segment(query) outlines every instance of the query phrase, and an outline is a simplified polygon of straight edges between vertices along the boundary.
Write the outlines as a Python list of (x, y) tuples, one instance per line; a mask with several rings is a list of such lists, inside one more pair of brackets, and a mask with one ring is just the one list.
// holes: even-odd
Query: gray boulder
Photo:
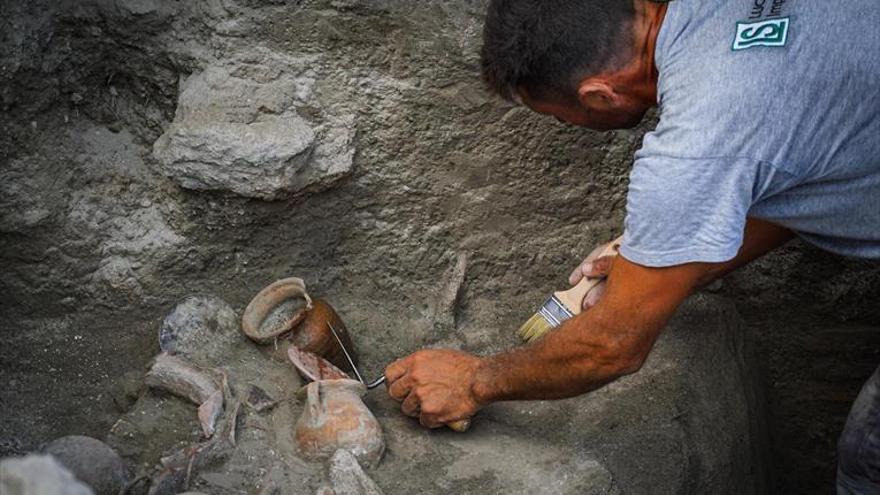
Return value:
[(43, 455), (30, 455), (20, 458), (8, 458), (0, 461), (0, 494), (7, 495), (94, 495), (93, 491), (87, 486), (76, 479), (70, 472), (51, 456)]
[(129, 477), (124, 461), (114, 450), (103, 442), (86, 436), (72, 435), (56, 439), (44, 447), (43, 452), (52, 456), (68, 469), (80, 480), (92, 488), (96, 495), (116, 495), (127, 482)]
[(249, 197), (271, 200), (292, 196), (302, 192), (325, 188), (338, 179), (350, 173), (352, 163), (351, 132), (352, 119), (334, 118), (331, 123), (312, 125), (300, 116), (294, 104), (298, 96), (298, 83), (287, 73), (267, 75), (260, 73), (255, 75), (252, 67), (224, 67), (214, 66), (183, 80), (174, 121), (154, 144), (153, 153), (165, 173), (184, 188), (198, 190), (222, 190)]

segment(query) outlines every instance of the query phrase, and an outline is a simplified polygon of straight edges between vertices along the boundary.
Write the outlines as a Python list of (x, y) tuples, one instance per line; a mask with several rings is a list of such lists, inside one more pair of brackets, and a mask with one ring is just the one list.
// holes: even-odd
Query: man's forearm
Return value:
[(617, 334), (621, 330), (619, 324), (611, 325), (596, 318), (592, 310), (567, 322), (534, 345), (486, 358), (476, 377), (474, 392), (481, 402), (486, 403), (501, 400), (523, 400), (554, 399), (575, 396), (598, 388), (623, 375), (638, 369), (643, 357), (632, 349), (625, 348)]
[(484, 403), (500, 400), (556, 399), (578, 395), (598, 388), (621, 376), (638, 370), (646, 358), (658, 335), (679, 304), (687, 297), (696, 282), (708, 268), (704, 264), (666, 269), (649, 269), (622, 260), (616, 264), (610, 276), (606, 294), (598, 304), (588, 311), (568, 321), (532, 346), (485, 358), (475, 378), (474, 393)]

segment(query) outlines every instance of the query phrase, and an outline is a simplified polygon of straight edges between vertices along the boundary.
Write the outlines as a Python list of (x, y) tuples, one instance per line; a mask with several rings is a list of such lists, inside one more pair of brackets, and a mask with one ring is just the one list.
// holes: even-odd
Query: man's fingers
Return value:
[(384, 375), (386, 379), (386, 383), (391, 384), (406, 374), (409, 367), (408, 361), (409, 357), (399, 359), (393, 362), (386, 367)]
[(590, 278), (605, 277), (610, 273), (615, 256), (603, 256), (581, 266), (583, 276), (590, 277)]
[(420, 410), (420, 402), (414, 393), (410, 393), (403, 401), (401, 405), (401, 411), (406, 415), (412, 417), (418, 417)]
[(404, 376), (396, 380), (388, 386), (388, 395), (397, 400), (403, 400), (410, 394), (411, 388), (411, 380), (406, 374)]
[(427, 428), (439, 428), (445, 424), (438, 421), (436, 415), (429, 414), (423, 413), (419, 413), (419, 420), (421, 425)]
[(601, 244), (592, 250), (582, 263), (573, 270), (569, 277), (569, 284), (576, 285), (584, 276), (593, 278), (606, 276), (610, 271), (610, 264), (614, 256), (605, 256), (599, 259), (599, 255), (607, 248), (608, 244)]
[(591, 289), (584, 298), (582, 305), (583, 309), (587, 310), (594, 306), (598, 303), (602, 296), (605, 290), (607, 282), (603, 280)]

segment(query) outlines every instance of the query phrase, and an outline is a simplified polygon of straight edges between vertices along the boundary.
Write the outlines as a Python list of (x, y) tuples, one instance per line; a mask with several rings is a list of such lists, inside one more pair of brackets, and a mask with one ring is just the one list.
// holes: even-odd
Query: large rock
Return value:
[(93, 489), (96, 495), (117, 495), (126, 483), (129, 477), (127, 469), (123, 460), (113, 449), (99, 440), (85, 436), (71, 435), (54, 440), (43, 448), (43, 452), (52, 456), (68, 469), (79, 479)]
[[(239, 67), (212, 66), (183, 80), (174, 121), (154, 144), (154, 156), (161, 164), (165, 173), (185, 188), (199, 190), (224, 190), (244, 196), (270, 200), (325, 188), (350, 172), (352, 164), (351, 129), (354, 120), (339, 117), (331, 118), (332, 122), (312, 124), (300, 116), (295, 104), (301, 95), (303, 84), (284, 72), (269, 73), (247, 65)], [(277, 64), (279, 60), (257, 62)]]
[(5, 495), (94, 495), (93, 491), (87, 486), (76, 479), (73, 475), (51, 456), (35, 455), (31, 455), (21, 458), (8, 458), (0, 461), (0, 494)]

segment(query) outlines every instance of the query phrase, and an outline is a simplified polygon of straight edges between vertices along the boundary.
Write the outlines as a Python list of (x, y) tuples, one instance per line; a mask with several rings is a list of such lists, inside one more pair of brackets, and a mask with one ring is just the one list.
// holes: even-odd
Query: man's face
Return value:
[(547, 98), (542, 99), (532, 98), (524, 91), (520, 91), (519, 95), (521, 102), (531, 109), (541, 114), (553, 116), (559, 121), (570, 124), (600, 131), (631, 128), (639, 123), (649, 108), (641, 102), (631, 98), (619, 97), (613, 102), (606, 100), (601, 100), (601, 104), (591, 104), (589, 99), (580, 100), (572, 97), (569, 101), (553, 101)]

